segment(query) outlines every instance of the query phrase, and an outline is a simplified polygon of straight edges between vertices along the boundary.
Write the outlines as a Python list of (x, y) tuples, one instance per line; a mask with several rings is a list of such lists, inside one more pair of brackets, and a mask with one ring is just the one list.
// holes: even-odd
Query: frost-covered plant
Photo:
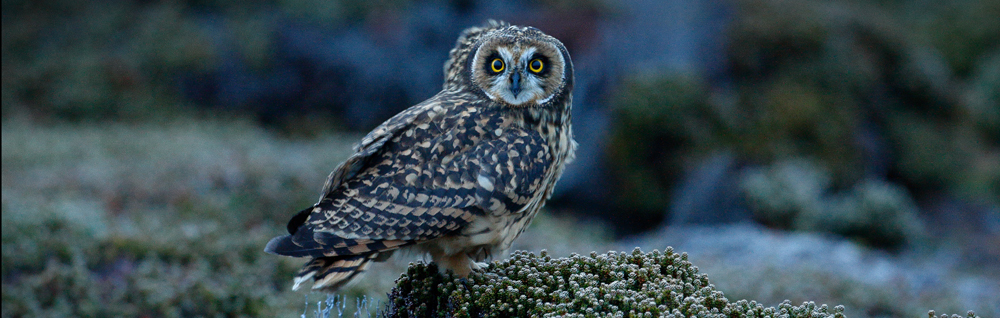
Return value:
[(398, 281), (390, 296), (385, 317), (606, 317), (843, 317), (844, 306), (830, 307), (809, 302), (796, 307), (787, 301), (775, 307), (766, 307), (754, 301), (741, 300), (732, 302), (687, 260), (687, 254), (677, 254), (669, 247), (663, 252), (642, 253), (637, 247), (632, 253), (614, 252), (603, 254), (592, 253), (588, 256), (574, 255), (567, 258), (552, 258), (543, 251), (540, 255), (520, 251), (516, 252), (508, 259), (494, 262), (483, 272), (464, 279), (438, 274), (438, 268), (433, 264), (414, 263)]
[(768, 167), (748, 169), (741, 178), (740, 187), (755, 218), (763, 223), (779, 228), (819, 232), (830, 232), (858, 239), (873, 246), (895, 249), (921, 237), (923, 230), (916, 204), (906, 189), (899, 185), (875, 179), (863, 179), (846, 191), (835, 192), (830, 172), (812, 160), (802, 159), (782, 160)]

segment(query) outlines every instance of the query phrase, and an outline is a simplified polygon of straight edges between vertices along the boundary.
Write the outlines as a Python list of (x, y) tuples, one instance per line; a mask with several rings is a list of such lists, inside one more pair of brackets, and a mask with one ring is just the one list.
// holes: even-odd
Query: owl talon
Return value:
[(485, 269), (489, 267), (489, 263), (485, 262), (471, 262), (470, 267), (472, 271), (476, 272), (480, 272), (485, 271)]

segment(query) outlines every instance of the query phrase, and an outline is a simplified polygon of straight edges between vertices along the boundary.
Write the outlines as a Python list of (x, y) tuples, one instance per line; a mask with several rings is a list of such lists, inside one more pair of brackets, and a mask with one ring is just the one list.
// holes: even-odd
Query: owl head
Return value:
[(572, 89), (573, 74), (572, 63), (565, 47), (560, 41), (532, 27), (513, 26), (502, 22), (491, 21), (486, 27), (467, 30), (459, 40), (459, 45), (452, 52), (452, 65), (446, 65), (446, 74), (455, 75), (454, 80), (459, 81), (493, 101), (510, 107), (528, 107), (543, 106), (556, 102), (563, 102), (565, 97)]

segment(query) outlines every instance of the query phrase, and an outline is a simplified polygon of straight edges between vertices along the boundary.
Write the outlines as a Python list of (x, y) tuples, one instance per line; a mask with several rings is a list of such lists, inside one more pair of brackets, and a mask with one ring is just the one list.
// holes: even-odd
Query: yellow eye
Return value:
[(504, 70), (505, 66), (502, 60), (498, 58), (495, 58), (491, 63), (491, 68), (493, 72), (498, 73), (502, 72)]
[(543, 68), (544, 64), (543, 63), (540, 59), (533, 59), (529, 64), (529, 68), (532, 72), (537, 73), (541, 72)]

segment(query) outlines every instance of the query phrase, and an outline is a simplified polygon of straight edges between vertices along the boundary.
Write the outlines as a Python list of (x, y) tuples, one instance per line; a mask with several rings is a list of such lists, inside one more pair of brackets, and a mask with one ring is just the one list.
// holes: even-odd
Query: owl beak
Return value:
[(520, 72), (514, 72), (511, 78), (511, 84), (510, 89), (512, 93), (515, 98), (517, 97), (521, 90), (520, 80), (521, 76)]

